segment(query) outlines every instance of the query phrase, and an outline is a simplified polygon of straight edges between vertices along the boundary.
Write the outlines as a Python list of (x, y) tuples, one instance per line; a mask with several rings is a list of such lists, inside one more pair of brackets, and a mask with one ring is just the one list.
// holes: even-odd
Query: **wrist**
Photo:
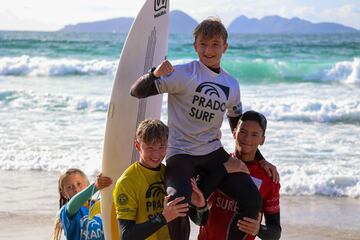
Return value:
[(155, 73), (156, 67), (152, 67), (148, 72), (150, 76), (150, 77), (155, 78), (159, 78), (159, 76), (156, 76)]
[(164, 213), (160, 213), (156, 215), (155, 220), (156, 222), (160, 222), (159, 223), (164, 225), (167, 224), (167, 220), (163, 214)]
[(263, 225), (261, 224), (256, 235), (257, 237), (258, 235), (261, 239), (262, 237), (259, 236), (264, 236), (264, 234), (266, 234), (267, 229), (266, 225)]
[(198, 207), (197, 210), (199, 212), (204, 212), (208, 211), (208, 206), (207, 201), (203, 207)]
[(195, 208), (197, 212), (201, 212), (200, 213), (208, 211), (208, 205), (206, 201), (205, 204), (205, 205), (201, 207), (198, 207), (190, 203), (190, 205), (188, 206)]

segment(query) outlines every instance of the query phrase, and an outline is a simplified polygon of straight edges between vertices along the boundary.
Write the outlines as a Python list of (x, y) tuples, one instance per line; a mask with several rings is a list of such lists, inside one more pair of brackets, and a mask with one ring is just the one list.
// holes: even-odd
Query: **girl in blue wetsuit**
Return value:
[(104, 176), (100, 173), (97, 177), (95, 183), (90, 185), (87, 176), (79, 169), (72, 168), (67, 170), (66, 172), (59, 177), (58, 188), (60, 197), (59, 202), (60, 207), (59, 216), (55, 228), (54, 235), (54, 239), (59, 239), (62, 228), (67, 239), (75, 240), (104, 239), (102, 223), (100, 216), (95, 216), (90, 219), (89, 216), (89, 207), (91, 203), (91, 197), (99, 190), (111, 185), (112, 181), (110, 178)]

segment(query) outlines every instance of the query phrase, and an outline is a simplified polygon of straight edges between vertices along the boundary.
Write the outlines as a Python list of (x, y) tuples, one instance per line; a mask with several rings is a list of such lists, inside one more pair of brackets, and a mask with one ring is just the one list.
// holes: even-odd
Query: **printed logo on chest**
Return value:
[(216, 83), (210, 82), (204, 82), (197, 87), (193, 96), (191, 103), (192, 107), (191, 107), (189, 115), (194, 118), (203, 121), (207, 122), (211, 122), (215, 117), (216, 113), (220, 113), (223, 114), (226, 110), (226, 103), (229, 97), (229, 93), (230, 91), (229, 87), (224, 86)]
[(163, 208), (163, 201), (164, 197), (166, 194), (164, 190), (164, 184), (161, 182), (157, 182), (150, 185), (146, 192), (146, 210), (148, 214), (149, 219), (154, 217), (158, 212), (162, 212)]

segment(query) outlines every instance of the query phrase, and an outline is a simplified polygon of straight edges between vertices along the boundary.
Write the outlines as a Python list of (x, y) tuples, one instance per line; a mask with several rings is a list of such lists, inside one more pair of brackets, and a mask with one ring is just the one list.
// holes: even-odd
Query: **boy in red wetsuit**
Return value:
[[(267, 122), (266, 118), (260, 113), (253, 111), (248, 111), (242, 115), (238, 124), (233, 133), (236, 140), (236, 147), (234, 155), (238, 158), (245, 162), (255, 183), (258, 187), (263, 201), (261, 212), (256, 220), (246, 217), (238, 221), (239, 230), (248, 234), (243, 239), (249, 240), (253, 239), (257, 236), (261, 239), (279, 239), (281, 234), (280, 217), (279, 194), (280, 184), (273, 181), (255, 159), (255, 156), (258, 146), (263, 144), (265, 140), (265, 133)], [(241, 208), (242, 206), (237, 206), (236, 202), (227, 196), (218, 189), (208, 198), (209, 212), (202, 216), (208, 215), (207, 223), (202, 219), (203, 226), (200, 229), (198, 240), (222, 240), (227, 238), (229, 226), (236, 211), (236, 207)], [(265, 219), (265, 225), (260, 224), (263, 215)]]

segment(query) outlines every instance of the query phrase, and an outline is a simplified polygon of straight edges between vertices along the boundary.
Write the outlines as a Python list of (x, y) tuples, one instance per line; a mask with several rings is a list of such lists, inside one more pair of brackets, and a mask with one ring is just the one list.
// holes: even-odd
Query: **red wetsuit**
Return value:
[[(236, 210), (236, 202), (217, 189), (208, 199), (209, 209), (209, 214), (207, 222), (205, 226), (201, 226), (198, 238), (198, 240), (225, 240), (227, 237), (227, 233), (228, 227)], [(255, 182), (261, 182), (260, 188), (259, 190), (263, 200), (263, 205), (261, 211), (262, 214), (272, 214), (280, 214), (279, 195), (280, 183), (275, 184), (256, 160), (250, 163), (246, 163), (252, 177), (256, 179)], [(252, 240), (256, 237), (248, 234), (245, 239), (248, 240)]]

